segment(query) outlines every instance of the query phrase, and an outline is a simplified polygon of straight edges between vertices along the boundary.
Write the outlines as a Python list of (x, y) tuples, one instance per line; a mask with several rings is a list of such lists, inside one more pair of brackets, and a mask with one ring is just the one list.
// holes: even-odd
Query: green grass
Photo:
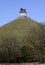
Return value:
[[(34, 29), (35, 27), (37, 32), (39, 28), (40, 30), (40, 24), (36, 22), (35, 21), (30, 19), (30, 21), (28, 18), (20, 19), (21, 18), (14, 20), (7, 24), (1, 27), (0, 32), (1, 30), (0, 34), (0, 38), (3, 37), (7, 36), (5, 37), (9, 36), (7, 37), (15, 37), (20, 41), (19, 46), (21, 43), (21, 45), (25, 44), (22, 42), (23, 38), (23, 37), (27, 36), (30, 30), (30, 34), (32, 38), (32, 34), (33, 34), (35, 37), (36, 34), (34, 32), (34, 34), (33, 33), (33, 27)], [(31, 46), (32, 46), (32, 44), (28, 44)], [(36, 36), (36, 37), (37, 37), (38, 36)]]
[(21, 37), (25, 35), (27, 35), (27, 34), (30, 29), (30, 32), (33, 27), (39, 28), (39, 24), (32, 20), (26, 19), (27, 18), (23, 19), (17, 19), (1, 27), (1, 34), (5, 34), (4, 35), (6, 34), (13, 35), (17, 37)]
[[(20, 19), (21, 18), (14, 20), (7, 24), (1, 27), (0, 32), (0, 38), (3, 37), (7, 36), (8, 35), (10, 37), (14, 37), (14, 36), (19, 40), (20, 40), (21, 43), (23, 38), (23, 37), (28, 35), (28, 34), (30, 30), (30, 34), (32, 37), (32, 35), (33, 31), (34, 33), (33, 28), (37, 28), (36, 29), (37, 32), (40, 28), (40, 24), (36, 22), (35, 21), (30, 19), (30, 21), (28, 18)], [(35, 32), (33, 35), (36, 35)], [(36, 36), (36, 37), (37, 37), (38, 36)]]
[[(9, 43), (12, 43), (12, 46), (16, 37), (17, 42), (16, 42), (16, 46), (15, 46), (16, 47), (16, 51), (18, 51), (20, 55), (20, 48), (24, 46), (27, 46), (26, 48), (30, 49), (29, 48), (33, 48), (33, 49), (36, 49), (34, 50), (36, 53), (39, 53), (40, 51), (43, 51), (39, 49), (40, 48), (40, 44), (44, 42), (42, 42), (40, 43), (40, 41), (43, 41), (43, 34), (42, 34), (42, 29), (41, 29), (41, 26), (43, 26), (45, 30), (45, 26), (44, 26), (36, 22), (37, 21), (31, 20), (32, 19), (24, 18), (24, 19), (19, 18), (19, 19), (13, 20), (13, 21), (11, 21), (10, 23), (4, 25), (4, 26), (1, 27), (0, 29), (0, 44), (2, 44), (3, 43), (2, 47), (4, 45), (4, 47), (6, 46), (4, 44), (7, 43), (6, 45), (8, 46), (9, 45)], [(34, 44), (32, 42), (30, 42), (30, 39), (32, 39), (33, 42), (36, 43)], [(28, 37), (28, 33), (30, 37)], [(29, 53), (31, 53), (29, 49)], [(9, 39), (6, 39), (6, 38), (9, 38)], [(37, 45), (36, 47), (35, 44)], [(13, 41), (13, 42), (10, 42)], [(38, 46), (38, 48), (37, 47)], [(28, 47), (30, 47), (28, 48)], [(42, 54), (40, 53), (40, 54)], [(43, 57), (43, 55), (42, 56)], [(45, 33), (45, 32), (44, 32)], [(14, 38), (13, 38), (14, 37)], [(12, 38), (13, 38), (13, 39)], [(14, 40), (13, 40), (14, 39)], [(27, 49), (26, 49), (27, 50)], [(40, 50), (40, 51), (39, 51)], [(45, 57), (45, 56), (44, 57)]]

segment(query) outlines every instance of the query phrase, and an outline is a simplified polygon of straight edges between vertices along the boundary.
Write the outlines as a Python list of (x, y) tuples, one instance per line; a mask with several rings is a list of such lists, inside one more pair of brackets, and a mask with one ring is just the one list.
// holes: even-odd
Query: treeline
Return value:
[[(40, 29), (35, 30), (37, 29), (33, 27), (32, 30), (34, 31), (32, 32), (29, 31), (27, 36), (24, 36), (22, 39), (22, 45), (19, 44), (21, 44), (17, 39), (15, 36), (9, 37), (11, 36), (6, 35), (5, 37), (3, 36), (1, 37), (0, 42), (0, 62), (5, 63), (3, 62), (8, 63), (14, 63), (18, 62), (16, 63), (25, 62), (36, 62), (45, 63), (45, 28), (41, 26), (40, 25)], [(31, 35), (29, 34), (32, 33)]]

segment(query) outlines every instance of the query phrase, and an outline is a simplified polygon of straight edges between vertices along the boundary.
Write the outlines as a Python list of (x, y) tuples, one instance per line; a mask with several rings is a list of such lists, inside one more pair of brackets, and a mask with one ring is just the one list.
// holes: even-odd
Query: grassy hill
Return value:
[[(10, 52), (9, 53), (11, 53), (12, 52), (12, 50), (14, 51), (14, 49), (16, 49), (16, 51), (15, 52), (18, 53), (16, 55), (18, 55), (16, 56), (14, 55), (13, 57), (12, 55), (9, 56), (9, 59), (10, 59), (10, 56), (11, 56), (11, 59), (12, 59), (12, 57), (15, 58), (16, 57), (16, 59), (17, 59), (17, 56), (18, 56), (18, 59), (20, 58), (21, 60), (20, 61), (22, 61), (22, 59), (20, 57), (23, 57), (23, 55), (25, 56), (23, 59), (24, 61), (29, 61), (30, 60), (30, 61), (34, 61), (34, 60), (32, 60), (32, 55), (36, 56), (33, 59), (35, 58), (35, 61), (38, 61), (38, 58), (41, 57), (39, 60), (40, 61), (41, 60), (41, 63), (45, 57), (45, 53), (44, 56), (43, 55), (42, 56), (40, 50), (42, 48), (42, 46), (44, 46), (43, 44), (44, 44), (44, 41), (43, 41), (44, 40), (43, 37), (45, 37), (43, 34), (45, 32), (43, 31), (43, 27), (45, 29), (45, 26), (42, 25), (34, 21), (35, 21), (27, 18), (23, 18), (22, 19), (21, 18), (11, 21), (11, 22), (5, 25), (0, 28), (0, 47), (1, 47), (1, 50), (3, 48), (3, 51), (7, 53), (7, 50), (6, 50), (7, 48), (10, 49)], [(11, 46), (9, 44), (11, 44)], [(45, 47), (43, 49), (45, 49)], [(42, 49), (41, 51), (43, 51)], [(34, 53), (35, 51), (36, 53)], [(43, 43), (43, 44), (40, 43)], [(4, 50), (5, 47), (5, 50)], [(5, 46), (5, 45), (7, 45)], [(14, 47), (14, 46), (16, 46)], [(28, 55), (28, 54), (30, 54)], [(37, 54), (37, 56), (36, 55)], [(1, 57), (1, 58), (3, 58)], [(43, 57), (43, 59), (42, 58)], [(24, 59), (25, 58), (25, 60)], [(43, 32), (42, 32), (43, 31)], [(8, 47), (7, 46), (8, 46)], [(24, 54), (23, 54), (24, 53)], [(34, 54), (33, 54), (34, 53)], [(6, 56), (7, 57), (7, 56)], [(15, 57), (14, 57), (15, 56)], [(38, 56), (38, 57), (37, 56)], [(31, 59), (31, 60), (30, 59)], [(41, 59), (42, 59), (42, 60)], [(17, 60), (18, 61), (18, 60)], [(45, 60), (44, 61), (45, 61)], [(16, 62), (16, 61), (15, 61)]]
[(33, 20), (26, 18), (22, 19), (20, 18), (15, 20), (14, 20), (7, 24), (1, 27), (0, 37), (8, 37), (6, 36), (11, 37), (16, 37), (20, 42), (21, 44), (22, 42), (21, 46), (23, 44), (22, 41), (24, 37), (28, 35), (29, 31), (32, 38), (32, 35), (36, 36), (37, 38), (38, 35), (34, 33), (34, 35), (33, 32), (34, 32), (33, 29), (33, 28), (36, 29), (37, 33), (40, 28), (40, 24), (36, 22)]
[[(23, 19), (17, 19), (1, 27), (1, 33), (2, 35), (5, 34), (3, 35), (8, 34), (11, 36), (13, 35), (17, 37), (18, 38), (19, 37), (23, 37), (21, 36), (28, 35), (26, 34), (30, 31), (28, 30), (32, 30), (33, 26), (34, 27), (38, 29), (39, 28), (39, 24), (36, 22), (32, 20), (26, 19), (27, 18)], [(30, 34), (31, 34), (31, 33), (30, 32)]]

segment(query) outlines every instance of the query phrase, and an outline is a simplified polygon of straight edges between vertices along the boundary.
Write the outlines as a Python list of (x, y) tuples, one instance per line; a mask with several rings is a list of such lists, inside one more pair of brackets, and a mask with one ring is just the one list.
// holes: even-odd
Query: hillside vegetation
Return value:
[(0, 62), (45, 62), (45, 26), (42, 25), (32, 20), (27, 18), (21, 19), (20, 18), (15, 20), (14, 20), (11, 22), (5, 25), (0, 28)]

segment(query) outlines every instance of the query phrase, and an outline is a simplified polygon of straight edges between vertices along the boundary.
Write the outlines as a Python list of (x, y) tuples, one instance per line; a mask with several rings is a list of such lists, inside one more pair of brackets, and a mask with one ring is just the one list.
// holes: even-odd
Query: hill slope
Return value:
[(1, 34), (5, 34), (3, 35), (8, 34), (11, 36), (13, 35), (17, 37), (21, 37), (25, 35), (27, 35), (28, 31), (32, 29), (34, 27), (36, 27), (38, 29), (39, 28), (39, 24), (32, 20), (26, 19), (27, 18), (23, 19), (17, 19), (3, 26), (2, 26), (1, 30), (2, 28)]
[[(39, 24), (36, 22), (30, 19), (30, 21), (28, 18), (24, 18), (24, 19), (19, 18), (19, 19), (14, 20), (11, 22), (1, 27), (0, 32), (1, 30), (0, 35), (0, 39), (2, 37), (6, 37), (10, 38), (15, 37), (19, 42), (20, 40), (20, 43), (24, 44), (22, 42), (23, 38), (28, 36), (29, 32), (30, 34), (31, 35), (29, 36), (34, 37), (34, 39), (37, 39), (38, 37), (37, 33), (34, 32), (37, 31), (35, 32), (40, 32), (41, 28), (40, 30), (40, 24)], [(36, 31), (34, 31), (34, 30), (35, 30)], [(31, 43), (31, 45), (32, 45), (32, 44)]]
[[(30, 62), (34, 61), (45, 62), (44, 58), (45, 60), (45, 54), (43, 54), (45, 51), (44, 52), (45, 48), (45, 44), (44, 46), (45, 41), (43, 27), (42, 25), (32, 20), (27, 18), (22, 18), (24, 19), (19, 18), (19, 19), (14, 20), (11, 22), (5, 25), (0, 28), (0, 44), (1, 42), (0, 46), (0, 50), (1, 48), (0, 53), (2, 49), (1, 59), (2, 59), (2, 55), (4, 52), (4, 56), (3, 60), (4, 62), (4, 58), (6, 62), (8, 60), (9, 62), (13, 61), (14, 62), (18, 61), (16, 62), (23, 62), (21, 61), (26, 62)], [(6, 60), (5, 57), (5, 53), (6, 55)]]

